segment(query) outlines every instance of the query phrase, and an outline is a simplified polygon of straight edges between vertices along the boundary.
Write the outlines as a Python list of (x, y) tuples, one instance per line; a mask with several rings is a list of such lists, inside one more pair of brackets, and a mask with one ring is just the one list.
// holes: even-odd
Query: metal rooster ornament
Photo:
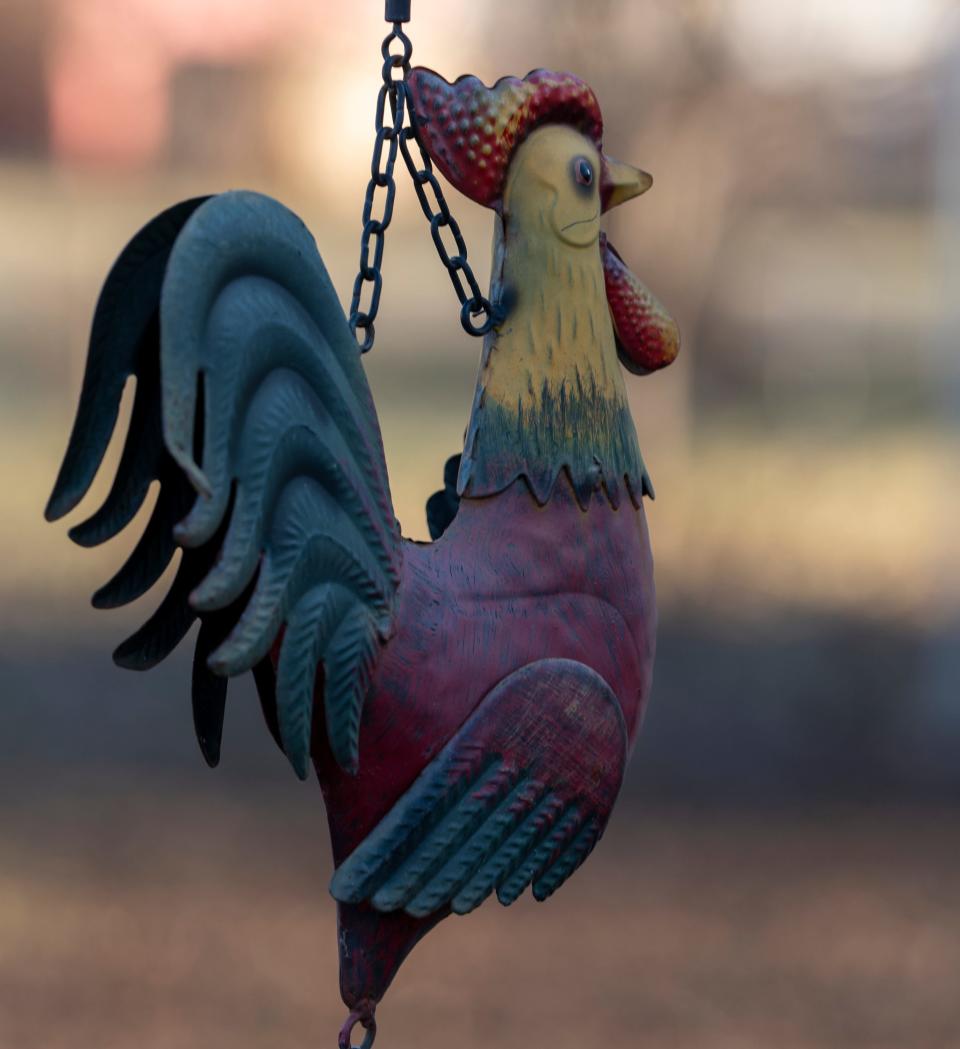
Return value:
[[(179, 547), (183, 554), (174, 582), (155, 614), (114, 653), (119, 666), (145, 670), (166, 657), (199, 618), (193, 674), (193, 712), (200, 747), (211, 766), (218, 762), (228, 678), (253, 670), (267, 726), (302, 779), (314, 766), (324, 795), (336, 867), (329, 887), (338, 907), (341, 994), (350, 1010), (339, 1044), (361, 1023), (372, 1045), (375, 1008), (409, 950), (443, 917), (469, 912), (493, 893), (508, 905), (530, 885), (537, 900), (548, 898), (586, 859), (607, 825), (650, 691), (656, 623), (652, 561), (641, 497), (653, 494), (628, 408), (621, 365), (641, 375), (670, 363), (678, 350), (677, 328), (600, 232), (601, 213), (649, 189), (650, 176), (603, 153), (601, 111), (591, 89), (574, 75), (540, 70), (487, 87), (472, 76), (449, 83), (431, 70), (408, 68), (409, 45), (398, 17), (385, 47), (385, 97), (391, 101), (390, 161), (413, 142), (426, 152), (416, 185), (435, 184), (430, 159), (461, 193), (494, 211), (495, 247), (489, 299), (462, 293), (465, 327), (486, 330), (477, 388), (462, 456), (448, 464), (445, 489), (429, 503), (432, 544), (405, 541), (394, 516), (377, 417), (354, 336), (310, 234), (293, 214), (266, 196), (242, 191), (186, 201), (161, 214), (136, 235), (111, 270), (97, 306), (77, 418), (46, 517), (58, 519), (82, 500), (101, 464), (129, 375), (138, 378), (132, 419), (115, 482), (100, 510), (69, 533), (82, 546), (101, 544), (129, 524), (155, 479), (161, 490), (148, 525), (126, 564), (93, 597), (95, 607), (118, 607), (151, 589)], [(371, 223), (369, 193), (364, 234), (379, 239), (374, 263), (360, 269), (378, 293), (385, 221)], [(351, 326), (372, 335), (372, 310), (360, 315), (355, 301)], [(470, 274), (463, 251), (449, 267)], [(391, 39), (404, 41), (404, 55), (389, 54)]]

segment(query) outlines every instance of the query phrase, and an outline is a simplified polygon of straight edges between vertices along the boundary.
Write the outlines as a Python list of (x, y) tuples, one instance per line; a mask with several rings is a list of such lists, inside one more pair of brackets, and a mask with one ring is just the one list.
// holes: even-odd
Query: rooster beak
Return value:
[(604, 212), (647, 191), (652, 186), (653, 180), (650, 174), (631, 165), (604, 156), (603, 175), (601, 190)]

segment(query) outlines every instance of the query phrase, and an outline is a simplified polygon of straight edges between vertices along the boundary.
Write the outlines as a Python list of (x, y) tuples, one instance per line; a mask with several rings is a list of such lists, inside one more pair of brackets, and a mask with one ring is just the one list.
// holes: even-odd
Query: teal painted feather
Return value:
[(290, 618), (281, 648), (277, 674), (277, 709), (281, 740), (284, 750), (300, 779), (306, 779), (309, 766), (311, 729), (317, 663), (352, 603), (351, 594), (339, 585), (326, 583), (311, 589), (297, 604)]
[(599, 389), (591, 372), (584, 380), (577, 371), (576, 385), (555, 387), (543, 382), (532, 406), (520, 402), (509, 408), (486, 398), (474, 408), (460, 472), (459, 490), (466, 495), (481, 496), (504, 490), (519, 477), (523, 477), (540, 505), (548, 503), (560, 474), (566, 471), (582, 506), (586, 506), (596, 491), (603, 490), (614, 507), (619, 506), (624, 493), (638, 507), (643, 495), (653, 496), (653, 487), (638, 446), (634, 425), (627, 404)]
[[(507, 675), (361, 843), (335, 870), (330, 893), (343, 904), (366, 903), (383, 913), (402, 911), (413, 918), (425, 918), (446, 907), (459, 914), (471, 911), (495, 891), (502, 904), (511, 905), (532, 882), (537, 895), (549, 895), (579, 866), (598, 838), (618, 788), (625, 757), (625, 731), (618, 703), (603, 680), (585, 666), (569, 660), (542, 660)], [(596, 793), (599, 773), (610, 745), (618, 761), (617, 778)], [(564, 763), (552, 761), (551, 748), (571, 748)]]
[(349, 771), (356, 771), (359, 764), (359, 734), (361, 713), (370, 683), (379, 643), (375, 622), (368, 611), (360, 604), (354, 604), (343, 617), (324, 652), (324, 693), (327, 734), (332, 752), (339, 765)]
[(313, 690), (320, 659), (331, 660), (331, 744), (338, 759), (355, 768), (360, 712), (382, 639), (390, 635), (402, 554), (375, 411), (355, 342), (311, 236), (294, 214), (266, 196), (241, 192), (185, 203), (158, 217), (134, 238), (111, 271), (98, 304), (77, 420), (47, 513), (52, 520), (74, 507), (93, 481), (115, 425), (122, 388), (130, 374), (138, 378), (134, 411), (117, 476), (103, 507), (72, 532), (76, 542), (91, 546), (112, 537), (134, 518), (152, 481), (160, 481), (160, 495), (145, 533), (122, 569), (95, 595), (95, 604), (110, 608), (142, 595), (157, 581), (179, 545), (184, 553), (172, 587), (148, 622), (116, 650), (119, 665), (145, 669), (167, 657), (199, 616), (203, 620), (194, 671), (195, 723), (205, 758), (218, 760), (225, 690), (213, 680), (262, 667), (279, 635), (287, 628), (277, 675), (256, 674), (264, 708), (298, 774), (305, 775), (309, 762)]

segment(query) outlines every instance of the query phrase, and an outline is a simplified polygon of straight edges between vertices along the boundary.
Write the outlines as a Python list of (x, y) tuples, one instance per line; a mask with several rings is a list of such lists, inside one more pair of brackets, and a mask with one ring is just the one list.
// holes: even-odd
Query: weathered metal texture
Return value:
[[(382, 653), (364, 709), (360, 737), (360, 768), (352, 775), (337, 770), (329, 760), (322, 731), (314, 735), (314, 756), (327, 798), (335, 855), (345, 859), (468, 717), (490, 689), (519, 667), (549, 657), (572, 659), (591, 667), (608, 683), (621, 702), (629, 740), (633, 743), (648, 694), (653, 661), (656, 617), (651, 554), (644, 514), (629, 507), (616, 512), (599, 493), (583, 513), (568, 484), (559, 485), (548, 507), (539, 508), (522, 481), (495, 499), (463, 499), (456, 517), (440, 540), (431, 544), (405, 543), (402, 580), (398, 590), (397, 631)], [(382, 744), (389, 732), (389, 749)]]
[[(200, 617), (194, 668), (194, 722), (207, 761), (218, 759), (227, 678), (253, 668), (268, 726), (301, 776), (313, 761), (324, 793), (336, 866), (342, 994), (351, 1010), (340, 1044), (359, 1022), (373, 1041), (375, 1008), (407, 952), (432, 926), (454, 911), (468, 911), (494, 890), (508, 904), (529, 884), (544, 899), (581, 863), (605, 828), (650, 692), (656, 625), (652, 564), (641, 496), (652, 493), (629, 414), (618, 356), (642, 371), (670, 362), (677, 346), (670, 320), (599, 235), (600, 212), (649, 188), (649, 175), (602, 156), (597, 125), (572, 116), (587, 97), (581, 87), (555, 107), (555, 93), (572, 78), (543, 73), (544, 89), (499, 91), (496, 115), (512, 136), (503, 155), (491, 296), (499, 321), (487, 335), (464, 453), (447, 464), (444, 490), (431, 500), (431, 545), (402, 541), (394, 518), (377, 419), (356, 345), (311, 237), (292, 213), (257, 193), (233, 193), (172, 208), (138, 234), (110, 274), (98, 308), (77, 421), (48, 511), (51, 520), (72, 509), (88, 489), (113, 430), (124, 381), (135, 373), (138, 395), (117, 481), (102, 510), (71, 534), (81, 544), (101, 543), (129, 524), (153, 479), (162, 483), (154, 515), (128, 564), (96, 597), (100, 605), (122, 604), (153, 586), (179, 545), (182, 567), (156, 614), (115, 655), (124, 666), (145, 668), (165, 657)], [(533, 119), (543, 98), (553, 107), (546, 122)]]
[(276, 673), (275, 714), (284, 749), (301, 777), (307, 776), (316, 666), (325, 663), (324, 718), (335, 758), (348, 769), (356, 764), (359, 715), (377, 648), (393, 629), (393, 603), (399, 577), (400, 537), (392, 509), (376, 414), (349, 329), (312, 239), (300, 221), (278, 203), (254, 193), (232, 193), (171, 208), (135, 237), (109, 276), (98, 307), (77, 423), (46, 516), (55, 520), (79, 501), (97, 471), (114, 425), (124, 381), (132, 372), (138, 376), (137, 400), (117, 482), (104, 507), (72, 536), (85, 544), (105, 541), (132, 520), (154, 478), (163, 488), (147, 532), (119, 576), (98, 593), (99, 602), (115, 605), (134, 599), (156, 582), (179, 543), (186, 551), (172, 588), (151, 620), (116, 651), (117, 663), (142, 670), (165, 658), (198, 616), (203, 620), (194, 675), (195, 721), (203, 753), (212, 765), (219, 757), (225, 690), (211, 675), (224, 679), (261, 665), (285, 626)]
[[(383, 652), (364, 711), (360, 737), (360, 768), (354, 777), (335, 769), (319, 737), (314, 756), (325, 794), (336, 863), (376, 854), (385, 830), (408, 806), (400, 800), (419, 776), (434, 788), (438, 813), (454, 798), (465, 800), (464, 823), (444, 847), (435, 836), (436, 853), (419, 852), (421, 862), (404, 889), (422, 888), (422, 896), (381, 918), (363, 961), (364, 980), (356, 974), (345, 982), (349, 993), (379, 999), (409, 948), (453, 906), (463, 911), (486, 890), (508, 881), (530, 855), (518, 852), (514, 863), (468, 885), (500, 838), (463, 836), (479, 813), (471, 797), (510, 788), (510, 769), (529, 768), (545, 791), (590, 807), (576, 780), (564, 790), (555, 785), (577, 772), (571, 753), (588, 769), (590, 755), (597, 756), (597, 782), (619, 783), (621, 751), (594, 746), (592, 733), (604, 722), (593, 708), (607, 699), (585, 698), (581, 679), (557, 673), (542, 660), (570, 660), (603, 697), (616, 696), (623, 718), (625, 747), (632, 746), (649, 693), (654, 654), (656, 617), (651, 557), (644, 514), (629, 506), (617, 511), (597, 492), (584, 513), (568, 483), (560, 483), (547, 507), (540, 509), (522, 480), (494, 499), (462, 499), (458, 513), (438, 543), (406, 546), (395, 636)], [(484, 758), (484, 741), (474, 753), (478, 761), (507, 755), (509, 767), (486, 772), (504, 778), (467, 790), (467, 780), (449, 779), (450, 757), (441, 752), (467, 725), (472, 715), (492, 730), (507, 733), (507, 742), (495, 740)], [(340, 905), (341, 944), (355, 944), (354, 920), (369, 930), (370, 912)], [(458, 885), (443, 900), (432, 894), (448, 861), (462, 862)], [(369, 896), (373, 905), (390, 911), (398, 900), (382, 887)], [(544, 843), (558, 813), (552, 809), (537, 830), (536, 845)], [(354, 904), (356, 895), (335, 878), (333, 893)], [(342, 971), (354, 974), (352, 949), (341, 954)], [(510, 825), (489, 824), (488, 833), (509, 836)], [(405, 843), (395, 847), (407, 860), (418, 854)], [(515, 799), (519, 809), (533, 800), (525, 796)], [(570, 706), (579, 704), (579, 713), (567, 717)], [(412, 837), (431, 829), (415, 827)]]
[(342, 904), (368, 903), (381, 912), (401, 912), (423, 919), (445, 906), (460, 914), (469, 913), (495, 890), (504, 905), (512, 904), (530, 883), (538, 900), (548, 897), (586, 856), (601, 834), (620, 788), (626, 759), (627, 736), (621, 707), (604, 679), (581, 662), (551, 658), (531, 662), (508, 675), (483, 698), (478, 707), (386, 815), (338, 868), (330, 890)]

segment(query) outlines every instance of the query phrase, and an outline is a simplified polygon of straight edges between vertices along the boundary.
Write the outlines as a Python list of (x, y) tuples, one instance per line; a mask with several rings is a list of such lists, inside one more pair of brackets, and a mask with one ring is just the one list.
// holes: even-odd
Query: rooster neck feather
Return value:
[(496, 222), (491, 300), (509, 303), (509, 314), (486, 340), (459, 481), (461, 495), (481, 497), (505, 490), (517, 477), (524, 477), (540, 505), (548, 502), (559, 474), (566, 470), (582, 506), (586, 507), (595, 491), (602, 490), (614, 506), (619, 505), (624, 484), (635, 507), (651, 486), (643, 464), (627, 402), (605, 290), (602, 263), (597, 245), (574, 247), (562, 243), (549, 227), (549, 197), (534, 215)]

